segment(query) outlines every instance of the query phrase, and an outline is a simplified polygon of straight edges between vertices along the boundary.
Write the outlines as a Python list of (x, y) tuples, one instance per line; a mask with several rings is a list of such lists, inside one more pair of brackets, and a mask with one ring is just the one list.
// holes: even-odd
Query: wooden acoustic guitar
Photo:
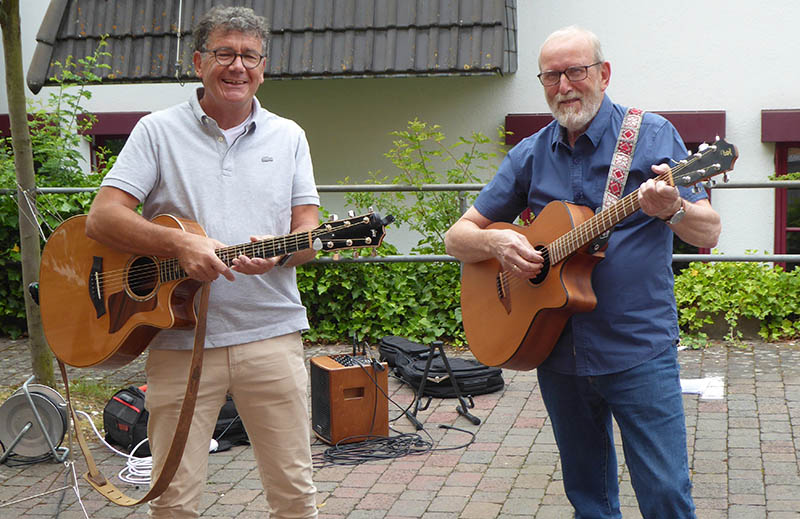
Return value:
[[(590, 282), (594, 266), (605, 256), (602, 250), (594, 251), (591, 247), (593, 241), (640, 208), (637, 190), (596, 214), (589, 208), (561, 201), (548, 203), (528, 228), (506, 223), (492, 223), (488, 229), (512, 229), (524, 235), (544, 257), (543, 269), (537, 277), (527, 280), (521, 279), (501, 269), (500, 262), (493, 258), (463, 265), (461, 301), (462, 317), (468, 345), (477, 359), (484, 364), (520, 370), (534, 369), (546, 359), (555, 345), (569, 317), (575, 313), (593, 311), (597, 301)], [(732, 169), (739, 152), (722, 139), (681, 161), (658, 179), (679, 186), (690, 186)]]
[[(48, 343), (57, 358), (66, 364), (77, 367), (119, 367), (135, 359), (162, 328), (192, 329), (196, 322), (194, 297), (201, 283), (188, 277), (176, 259), (122, 253), (88, 238), (85, 233), (86, 215), (79, 215), (66, 220), (50, 236), (42, 252), (39, 285), (39, 300), (44, 331)], [(393, 217), (371, 213), (325, 223), (313, 230), (217, 249), (216, 254), (228, 267), (240, 255), (256, 258), (271, 258), (307, 249), (326, 251), (379, 246), (385, 235), (385, 226), (393, 221)], [(168, 215), (160, 215), (151, 220), (156, 224), (201, 235), (206, 234), (198, 223)]]

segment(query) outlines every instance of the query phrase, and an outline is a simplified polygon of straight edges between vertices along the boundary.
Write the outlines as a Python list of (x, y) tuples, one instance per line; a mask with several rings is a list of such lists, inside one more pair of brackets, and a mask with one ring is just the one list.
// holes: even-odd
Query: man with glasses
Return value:
[[(316, 517), (307, 398), (307, 375), (300, 332), (310, 326), (300, 299), (293, 267), (315, 257), (312, 248), (289, 257), (267, 259), (238, 256), (230, 269), (216, 254), (216, 248), (317, 228), (319, 199), (304, 131), (295, 123), (264, 110), (254, 97), (264, 78), (268, 32), (266, 20), (245, 7), (212, 8), (195, 27), (193, 63), (202, 84), (185, 103), (141, 118), (105, 180), (89, 212), (87, 235), (127, 253), (176, 258), (190, 278), (211, 283), (203, 364), (193, 422), (179, 467), (167, 490), (150, 504), (150, 517), (197, 518), (206, 477), (210, 439), (227, 392), (231, 394), (248, 433), (273, 519)], [(159, 332), (150, 344), (146, 368), (147, 381), (146, 406), (149, 412), (148, 434), (154, 462), (151, 482), (162, 470), (175, 429), (187, 381), (194, 337), (193, 329), (170, 329)], [(166, 213), (200, 223), (208, 237), (152, 223), (153, 216)]]
[[(537, 369), (538, 381), (559, 448), (565, 489), (577, 518), (620, 518), (619, 479), (611, 417), (619, 425), (625, 459), (643, 518), (681, 519), (695, 517), (688, 468), (685, 422), (677, 358), (678, 329), (671, 265), (673, 232), (688, 243), (709, 248), (716, 245), (721, 229), (720, 219), (702, 192), (696, 194), (653, 179), (668, 170), (668, 164), (688, 156), (678, 132), (662, 117), (645, 112), (622, 197), (637, 189), (641, 209), (617, 225), (610, 236), (604, 258), (595, 266), (590, 279), (598, 301), (593, 311), (571, 315), (550, 356)], [(512, 222), (527, 207), (536, 215), (552, 200), (565, 200), (595, 209), (602, 206), (610, 166), (626, 111), (605, 94), (611, 75), (610, 63), (604, 60), (599, 42), (594, 33), (573, 26), (552, 33), (540, 47), (538, 76), (555, 121), (514, 147), (471, 207), (446, 233), (447, 251), (465, 263), (497, 258), (503, 270), (526, 282), (541, 273), (545, 260), (524, 235), (508, 228), (486, 229), (492, 222)]]

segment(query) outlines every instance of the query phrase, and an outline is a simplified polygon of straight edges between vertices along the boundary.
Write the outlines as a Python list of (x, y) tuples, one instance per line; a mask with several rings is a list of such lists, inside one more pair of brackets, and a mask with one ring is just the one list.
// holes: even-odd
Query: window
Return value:
[[(800, 188), (776, 189), (776, 213), (775, 254), (800, 254)], [(776, 175), (781, 176), (800, 171), (800, 143), (777, 143), (776, 148)], [(791, 270), (797, 266), (796, 264), (787, 264), (786, 269)]]
[(103, 155), (99, 153), (101, 149), (105, 150), (112, 156), (116, 156), (120, 151), (137, 121), (149, 112), (104, 112), (95, 114), (97, 120), (88, 133), (92, 138), (90, 146), (90, 158), (93, 170), (100, 170), (104, 166), (102, 163)]

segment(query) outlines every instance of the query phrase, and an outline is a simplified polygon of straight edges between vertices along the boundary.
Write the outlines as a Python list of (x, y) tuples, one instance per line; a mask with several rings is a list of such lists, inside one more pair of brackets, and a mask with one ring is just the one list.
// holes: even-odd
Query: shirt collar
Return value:
[[(211, 117), (206, 114), (200, 104), (200, 100), (204, 94), (204, 87), (201, 86), (197, 88), (190, 97), (189, 104), (194, 115), (201, 124), (207, 125), (209, 121), (215, 121)], [(261, 112), (261, 106), (256, 97), (253, 97), (251, 114), (249, 118), (251, 119), (246, 129), (250, 131), (255, 127), (258, 114)]]
[[(587, 137), (592, 143), (596, 147), (610, 124), (613, 103), (608, 96), (604, 94), (603, 100), (599, 109), (586, 131), (582, 135)], [(554, 131), (552, 132), (551, 145), (552, 149), (555, 149), (556, 145), (560, 143), (569, 148), (566, 132), (566, 129), (554, 120)]]

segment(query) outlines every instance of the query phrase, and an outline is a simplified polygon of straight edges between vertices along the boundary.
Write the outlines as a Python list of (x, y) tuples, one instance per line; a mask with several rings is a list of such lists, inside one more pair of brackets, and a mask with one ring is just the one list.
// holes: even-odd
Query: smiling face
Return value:
[[(215, 119), (222, 129), (235, 126), (245, 120), (251, 111), (253, 97), (264, 80), (265, 59), (252, 69), (246, 69), (243, 65), (241, 59), (238, 55), (231, 64), (226, 66), (220, 65), (212, 52), (196, 52), (192, 55), (196, 73), (203, 83), (205, 91), (200, 103), (207, 115)], [(262, 40), (257, 36), (246, 33), (216, 30), (210, 34), (206, 46), (207, 51), (223, 48), (231, 49), (235, 53), (253, 52), (262, 54)]]
[[(610, 65), (607, 61), (589, 68), (587, 77), (580, 81), (570, 81), (562, 73), (558, 84), (544, 87), (546, 100), (554, 116), (560, 124), (566, 128), (571, 142), (586, 130), (599, 109), (610, 80)], [(561, 71), (573, 66), (586, 66), (598, 61), (590, 40), (581, 33), (572, 33), (550, 39), (542, 47), (539, 60), (540, 71), (550, 70)]]

